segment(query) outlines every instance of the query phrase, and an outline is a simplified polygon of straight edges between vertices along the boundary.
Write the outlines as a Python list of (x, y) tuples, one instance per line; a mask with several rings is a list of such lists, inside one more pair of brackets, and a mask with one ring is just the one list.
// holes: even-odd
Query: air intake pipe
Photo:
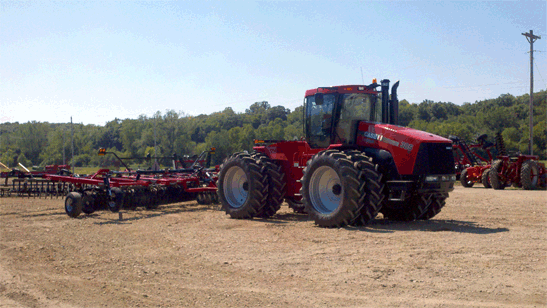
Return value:
[(384, 80), (381, 80), (381, 87), (382, 107), (382, 123), (389, 123), (390, 117), (389, 96), (389, 86), (390, 80), (386, 79), (382, 79)]
[(392, 124), (398, 125), (399, 123), (398, 119), (399, 111), (399, 103), (397, 95), (397, 89), (399, 85), (399, 81), (398, 81), (393, 84), (391, 91), (391, 98), (389, 106), (390, 106), (389, 119), (389, 123)]

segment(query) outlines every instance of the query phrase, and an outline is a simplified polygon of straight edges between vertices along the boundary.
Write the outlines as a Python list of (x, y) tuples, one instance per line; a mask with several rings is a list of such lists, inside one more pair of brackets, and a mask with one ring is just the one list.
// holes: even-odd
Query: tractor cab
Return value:
[[(304, 103), (305, 109), (304, 129), (307, 141), (312, 148), (325, 148), (332, 144), (354, 144), (359, 122), (363, 121), (379, 123), (398, 124), (398, 104), (396, 92), (399, 82), (395, 83), (392, 89), (391, 101), (389, 97), (389, 79), (382, 80), (381, 85), (377, 84), (375, 78), (369, 86), (358, 85), (329, 87), (323, 87), (306, 91)], [(375, 89), (381, 86), (381, 92)]]

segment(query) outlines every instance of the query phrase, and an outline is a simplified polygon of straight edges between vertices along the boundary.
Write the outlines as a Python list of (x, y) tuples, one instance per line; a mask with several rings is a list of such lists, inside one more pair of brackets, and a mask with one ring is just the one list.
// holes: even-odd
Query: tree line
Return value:
[[(213, 147), (217, 148), (211, 162), (218, 165), (227, 156), (235, 152), (252, 149), (255, 139), (281, 139), (290, 140), (299, 139), (303, 134), (303, 106), (292, 111), (282, 106), (272, 106), (266, 101), (254, 103), (242, 113), (236, 113), (229, 107), (219, 112), (194, 116), (168, 109), (165, 113), (157, 112), (151, 117), (142, 115), (137, 119), (114, 119), (103, 126), (63, 123), (34, 122), (0, 124), (0, 162), (13, 167), (19, 162), (26, 166), (41, 166), (64, 163), (79, 166), (109, 167), (118, 164), (113, 156), (97, 156), (98, 148), (105, 148), (121, 157), (172, 156), (196, 155)], [(498, 131), (502, 133), (508, 151), (527, 153), (529, 136), (529, 95), (516, 96), (505, 94), (497, 98), (458, 105), (448, 102), (435, 102), (427, 100), (417, 104), (402, 100), (399, 109), (399, 121), (401, 126), (407, 126), (443, 136), (455, 135), (468, 142), (473, 142), (478, 135), (488, 134), (490, 142)], [(534, 112), (533, 145), (534, 154), (546, 160), (547, 134), (547, 119), (546, 90), (534, 94)], [(144, 168), (149, 162), (140, 162)], [(74, 156), (72, 156), (72, 142), (74, 146)]]

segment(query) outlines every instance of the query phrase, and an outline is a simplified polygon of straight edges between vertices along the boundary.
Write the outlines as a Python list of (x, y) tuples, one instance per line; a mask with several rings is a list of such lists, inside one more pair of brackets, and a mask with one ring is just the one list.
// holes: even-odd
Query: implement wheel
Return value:
[(112, 212), (119, 212), (122, 206), (124, 198), (124, 194), (122, 190), (120, 188), (114, 187), (116, 188), (111, 188), (111, 193), (110, 200), (107, 202), (109, 210)]
[(84, 193), (84, 194), (82, 197), (82, 211), (86, 214), (92, 214), (95, 210), (95, 200), (94, 196), (90, 193)]
[(505, 189), (505, 184), (502, 180), (500, 172), (502, 171), (502, 165), (503, 161), (501, 160), (496, 160), (491, 166), (489, 173), (489, 181), (491, 186), (496, 190), (501, 190)]
[(75, 218), (79, 216), (82, 211), (82, 197), (80, 193), (76, 192), (71, 192), (66, 196), (65, 203), (65, 210), (68, 216)]
[(539, 167), (536, 162), (532, 160), (524, 161), (521, 168), (521, 181), (522, 187), (526, 190), (531, 190), (535, 189), (538, 185), (539, 180)]
[(263, 168), (260, 167), (256, 160), (246, 153), (236, 153), (227, 158), (223, 163), (220, 169), (218, 183), (218, 196), (224, 210), (232, 218), (242, 219), (255, 217), (259, 213), (261, 213), (262, 207), (266, 204), (266, 200), (268, 196), (268, 188), (267, 177), (263, 172)]
[(490, 169), (485, 169), (487, 170), (484, 170), (481, 177), (481, 181), (484, 187), (486, 188), (490, 188), (492, 187), (490, 183), (489, 175)]
[(466, 168), (465, 170), (463, 170), (460, 176), (460, 181), (463, 187), (469, 188), (473, 186), (474, 184), (475, 183), (469, 180), (468, 179), (468, 173)]
[(367, 196), (374, 196), (374, 194), (367, 194), (366, 190), (371, 188), (371, 182), (367, 180), (367, 176), (372, 176), (371, 181), (378, 184), (379, 176), (374, 170), (369, 170), (368, 174), (363, 171), (360, 163), (352, 161), (352, 156), (337, 150), (327, 150), (318, 153), (309, 161), (304, 171), (302, 183), (302, 195), (306, 210), (318, 226), (325, 227), (341, 227), (347, 225), (366, 223), (370, 217), (361, 217), (361, 211), (363, 207), (373, 207), (372, 212), (375, 217), (381, 198), (376, 198), (371, 202), (365, 202)]

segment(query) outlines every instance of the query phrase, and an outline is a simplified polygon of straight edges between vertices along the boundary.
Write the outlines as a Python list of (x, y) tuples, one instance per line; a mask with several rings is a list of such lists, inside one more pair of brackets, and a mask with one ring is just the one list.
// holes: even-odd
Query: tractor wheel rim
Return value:
[(227, 170), (224, 182), (224, 186), (223, 190), (227, 203), (233, 208), (240, 208), (246, 201), (248, 196), (249, 190), (249, 185), (247, 176), (245, 172), (242, 168), (237, 166), (233, 166)]
[(309, 190), (310, 200), (314, 209), (323, 214), (329, 214), (335, 211), (339, 206), (342, 200), (342, 197), (344, 193), (340, 178), (337, 173), (333, 168), (326, 166), (321, 166), (314, 172), (310, 180)]

